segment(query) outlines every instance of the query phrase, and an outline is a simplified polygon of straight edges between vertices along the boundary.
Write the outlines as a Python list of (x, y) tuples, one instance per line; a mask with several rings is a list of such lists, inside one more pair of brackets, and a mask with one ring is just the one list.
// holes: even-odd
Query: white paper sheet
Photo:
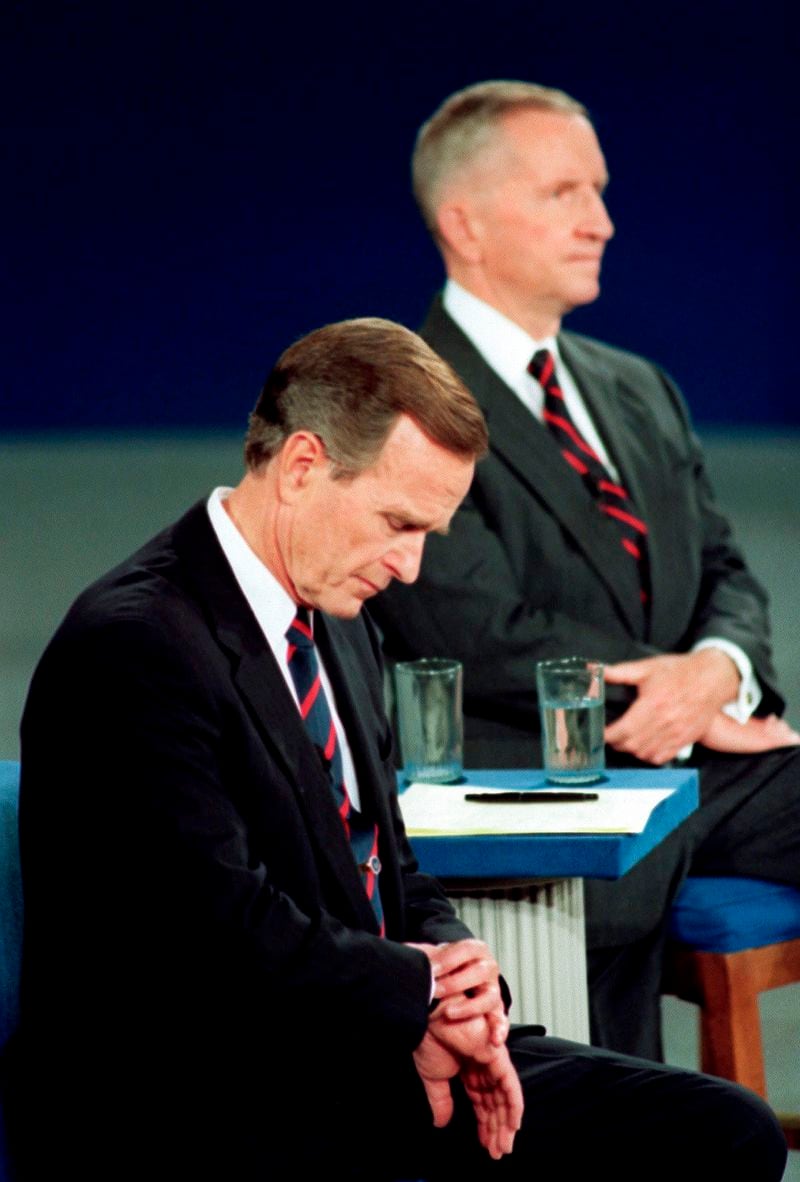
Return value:
[(567, 834), (638, 833), (643, 831), (654, 808), (671, 794), (671, 789), (606, 789), (589, 785), (574, 792), (597, 792), (597, 800), (583, 801), (492, 804), (465, 800), (465, 793), (497, 794), (504, 790), (475, 784), (452, 786), (413, 783), (399, 798), (403, 818), (409, 836), (527, 834)]

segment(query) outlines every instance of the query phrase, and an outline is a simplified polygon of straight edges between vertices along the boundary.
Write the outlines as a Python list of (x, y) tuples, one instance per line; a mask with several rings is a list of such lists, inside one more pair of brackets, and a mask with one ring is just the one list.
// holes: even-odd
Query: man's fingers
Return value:
[(495, 990), (499, 996), (499, 973), (494, 962), (475, 962), (465, 968), (435, 979), (434, 996), (441, 1000), (456, 996), (477, 994), (485, 990)]
[(690, 742), (699, 741), (711, 749), (738, 754), (755, 754), (785, 746), (800, 745), (800, 735), (789, 724), (773, 715), (763, 718), (751, 718), (742, 724), (720, 711), (716, 713), (705, 731), (700, 731), (696, 726), (689, 730), (677, 719), (673, 725), (666, 711), (645, 713), (643, 699), (638, 699), (624, 715), (605, 729), (605, 741), (616, 750), (632, 755), (654, 765), (661, 765), (672, 759)]
[(684, 744), (677, 739), (670, 743), (654, 730), (654, 721), (641, 712), (629, 717), (634, 708), (632, 705), (627, 713), (604, 729), (604, 741), (617, 751), (633, 755), (648, 762), (655, 763), (668, 762)]
[(788, 723), (772, 714), (764, 718), (752, 717), (744, 723), (740, 723), (726, 715), (719, 713), (714, 719), (710, 727), (701, 737), (701, 743), (710, 748), (726, 752), (741, 754), (754, 754), (786, 746), (794, 746), (800, 744), (800, 736)]
[(505, 1047), (486, 1064), (466, 1063), (460, 1075), (475, 1112), (480, 1142), (495, 1160), (512, 1151), (516, 1131), (520, 1128), (523, 1112), (523, 1098), (520, 1082), (507, 1051)]
[(800, 734), (790, 724), (772, 715), (765, 719), (753, 721), (765, 724), (760, 728), (762, 741), (770, 746), (765, 749), (774, 746), (791, 746), (800, 745)]
[(490, 1040), (493, 1046), (498, 1047), (504, 1045), (507, 1040), (510, 1029), (510, 1022), (501, 1005), (500, 1011), (496, 1009), (487, 1013), (487, 1019), (489, 1024)]
[(604, 677), (606, 681), (615, 684), (637, 684), (652, 673), (652, 667), (648, 658), (637, 661), (629, 661), (606, 665), (604, 669)]
[(443, 1002), (441, 1008), (442, 1015), (447, 1019), (453, 1021), (462, 1021), (480, 1015), (490, 1015), (496, 1012), (498, 1016), (504, 1016), (502, 997), (498, 982), (472, 990), (468, 995), (460, 994)]
[(441, 999), (496, 983), (499, 978), (499, 968), (487, 946), (481, 941), (467, 940), (446, 946), (441, 956), (430, 956), (434, 980), (434, 997)]
[(496, 965), (488, 945), (481, 941), (473, 938), (469, 938), (437, 946), (422, 946), (422, 950), (428, 955), (434, 969), (434, 974), (437, 978), (449, 974), (475, 962), (484, 962)]
[(677, 756), (692, 740), (688, 739), (665, 742), (663, 738), (657, 735), (655, 739), (639, 736), (627, 736), (622, 740), (607, 735), (606, 742), (615, 750), (625, 754), (629, 754), (642, 761), (657, 766), (662, 766)]
[(435, 1127), (443, 1127), (448, 1124), (452, 1116), (454, 1107), (449, 1081), (445, 1080), (432, 1080), (421, 1077), (431, 1110)]
[(734, 700), (739, 688), (740, 674), (733, 660), (719, 649), (711, 647), (685, 654), (666, 654), (611, 666), (605, 671), (609, 683), (622, 681), (637, 685), (637, 698), (622, 716), (607, 728), (606, 741), (617, 750), (656, 764), (667, 762), (686, 746), (700, 739), (713, 727), (715, 718), (725, 704)]
[(687, 745), (696, 741), (701, 734), (702, 716), (680, 707), (676, 701), (662, 707), (655, 707), (646, 694), (642, 694), (628, 708), (623, 715), (605, 728), (604, 736), (605, 742), (616, 750), (636, 757), (644, 761), (658, 765), (665, 763), (674, 758)]
[(480, 1015), (467, 1020), (451, 1021), (439, 1016), (437, 1011), (429, 1020), (429, 1030), (441, 1046), (457, 1057), (459, 1061), (469, 1060), (486, 1063), (498, 1052), (491, 1040), (491, 1030), (485, 1015)]

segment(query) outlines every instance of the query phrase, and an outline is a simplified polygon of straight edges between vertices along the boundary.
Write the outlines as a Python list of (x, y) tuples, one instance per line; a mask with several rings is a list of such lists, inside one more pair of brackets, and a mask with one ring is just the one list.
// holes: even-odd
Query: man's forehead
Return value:
[(507, 137), (540, 138), (557, 139), (571, 136), (577, 132), (584, 134), (588, 131), (594, 135), (594, 130), (588, 118), (579, 112), (565, 112), (547, 109), (529, 108), (520, 108), (506, 112), (500, 116), (498, 124)]
[(439, 528), (466, 493), (474, 471), (474, 459), (450, 451), (430, 438), (414, 420), (401, 415), (388, 437), (375, 465), (365, 470), (363, 476), (374, 483), (374, 491), (381, 501), (383, 510), (401, 517), (410, 524)]
[(405, 469), (411, 461), (431, 462), (436, 455), (456, 457), (443, 446), (435, 441), (413, 416), (402, 411), (397, 416), (389, 431), (373, 466), (375, 470), (400, 467)]
[(570, 161), (579, 157), (584, 161), (588, 153), (597, 157), (597, 162), (604, 164), (602, 152), (592, 125), (586, 117), (578, 113), (568, 113), (540, 110), (521, 110), (508, 113), (500, 119), (501, 135), (497, 138), (506, 148), (509, 158), (529, 165), (534, 159), (538, 168), (557, 168), (567, 166)]
[[(578, 179), (577, 171), (585, 172), (587, 159), (591, 161), (594, 182), (606, 183), (608, 178), (605, 160), (593, 127), (588, 118), (578, 113), (529, 108), (521, 108), (500, 116), (489, 139), (471, 158), (455, 168), (447, 180), (443, 193), (443, 200), (449, 197), (479, 199), (494, 192), (498, 184), (530, 176), (532, 171), (539, 173), (545, 183), (566, 179)], [(574, 178), (558, 175), (571, 171), (577, 173)]]

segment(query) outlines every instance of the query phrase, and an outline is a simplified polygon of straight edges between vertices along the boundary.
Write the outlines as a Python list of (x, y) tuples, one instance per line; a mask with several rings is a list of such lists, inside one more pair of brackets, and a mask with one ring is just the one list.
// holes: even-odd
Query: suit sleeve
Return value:
[(765, 694), (758, 713), (780, 712), (784, 707), (772, 661), (767, 594), (748, 567), (745, 557), (737, 545), (729, 522), (717, 505), (707, 471), (703, 449), (693, 429), (686, 404), (674, 383), (660, 371), (656, 371), (667, 396), (668, 413), (674, 416), (673, 424), (659, 422), (659, 426), (678, 437), (691, 492), (691, 503), (699, 528), (690, 532), (690, 537), (699, 543), (700, 576), (698, 589), (690, 624), (680, 642), (681, 650), (690, 648), (699, 641), (711, 637), (728, 640), (746, 653)]

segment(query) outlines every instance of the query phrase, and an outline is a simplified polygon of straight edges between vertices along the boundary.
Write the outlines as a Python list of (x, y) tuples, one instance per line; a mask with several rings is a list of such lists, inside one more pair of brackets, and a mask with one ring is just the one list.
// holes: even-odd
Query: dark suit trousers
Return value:
[[(445, 1129), (431, 1129), (428, 1112), (384, 1107), (371, 1124), (375, 1142), (374, 1155), (366, 1152), (346, 1176), (365, 1181), (425, 1178), (425, 1182), (478, 1182), (485, 1178), (575, 1180), (610, 1177), (617, 1182), (675, 1182), (704, 1182), (711, 1177), (725, 1178), (727, 1182), (775, 1182), (782, 1177), (786, 1154), (785, 1141), (767, 1105), (750, 1092), (720, 1080), (530, 1033), (531, 1027), (514, 1027), (508, 1043), (525, 1093), (525, 1115), (512, 1155), (495, 1164), (478, 1144), (471, 1106), (456, 1084), (456, 1115)], [(391, 1165), (387, 1167), (387, 1146), (391, 1146)]]
[[(395, 1182), (420, 1178), (428, 1182), (478, 1182), (482, 1179), (560, 1179), (571, 1182), (611, 1176), (617, 1182), (702, 1182), (718, 1177), (730, 1182), (779, 1182), (785, 1166), (786, 1143), (772, 1112), (758, 1096), (729, 1082), (531, 1033), (532, 1027), (513, 1027), (508, 1044), (525, 1093), (525, 1114), (512, 1154), (495, 1164), (478, 1143), (471, 1105), (455, 1080), (455, 1114), (445, 1129), (434, 1129), (423, 1091), (410, 1060), (388, 1067), (378, 1057), (364, 1063), (362, 1088), (348, 1075), (346, 1086), (330, 1089), (321, 1106), (315, 1090), (286, 1075), (281, 1064), (263, 1063), (262, 1087), (248, 1093), (234, 1090), (233, 1112), (215, 1112), (176, 1093), (169, 1111), (159, 1110), (168, 1127), (155, 1123), (151, 1095), (155, 1078), (132, 1079), (124, 1093), (109, 1094), (102, 1111), (92, 1110), (79, 1122), (62, 1112), (64, 1126), (32, 1120), (35, 1149), (19, 1182), (37, 1182), (75, 1168), (82, 1179), (163, 1182), (186, 1178), (196, 1182), (249, 1182), (250, 1178), (282, 1182), (335, 1176), (348, 1182)], [(294, 1119), (276, 1121), (269, 1088), (278, 1090), (283, 1104), (293, 1083)], [(116, 1118), (127, 1128), (127, 1135), (117, 1135)], [(313, 1080), (314, 1062), (307, 1062), (307, 1081)]]

